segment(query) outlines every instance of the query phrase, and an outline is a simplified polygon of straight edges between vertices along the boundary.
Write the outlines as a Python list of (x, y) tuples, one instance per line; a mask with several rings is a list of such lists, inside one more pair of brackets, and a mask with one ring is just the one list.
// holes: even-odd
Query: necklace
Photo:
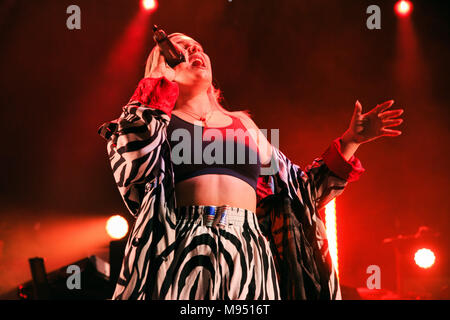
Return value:
[(205, 127), (206, 125), (207, 127), (207, 122), (213, 114), (214, 110), (211, 110), (207, 112), (205, 116), (201, 116), (191, 111), (178, 110), (178, 111), (186, 114), (189, 115), (195, 119), (201, 121)]

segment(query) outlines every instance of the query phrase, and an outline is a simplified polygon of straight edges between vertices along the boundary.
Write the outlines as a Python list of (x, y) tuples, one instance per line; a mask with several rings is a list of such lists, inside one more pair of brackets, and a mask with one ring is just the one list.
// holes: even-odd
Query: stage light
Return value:
[(403, 1), (398, 1), (395, 5), (395, 11), (397, 14), (397, 15), (405, 17), (409, 15), (411, 13), (412, 9), (412, 4), (410, 1), (402, 0)]
[(156, 0), (143, 0), (142, 3), (143, 8), (146, 10), (152, 10), (156, 9), (157, 5)]
[(426, 269), (431, 267), (435, 262), (435, 254), (430, 249), (422, 248), (417, 251), (414, 256), (415, 263), (420, 267)]
[(326, 230), (330, 255), (338, 277), (339, 277), (338, 260), (337, 237), (336, 211), (336, 206), (335, 199), (332, 199), (325, 207), (325, 218)]
[(106, 224), (106, 230), (109, 236), (114, 239), (120, 239), (124, 237), (127, 234), (128, 230), (128, 224), (126, 220), (126, 219), (119, 215), (115, 215), (108, 219), (108, 220)]

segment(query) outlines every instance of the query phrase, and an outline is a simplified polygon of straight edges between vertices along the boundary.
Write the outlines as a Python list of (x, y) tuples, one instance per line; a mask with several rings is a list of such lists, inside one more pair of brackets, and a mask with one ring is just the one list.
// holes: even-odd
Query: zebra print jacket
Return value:
[[(136, 219), (127, 241), (123, 263), (113, 299), (155, 299), (159, 290), (155, 275), (166, 275), (174, 252), (176, 219), (176, 195), (174, 189), (174, 177), (166, 128), (170, 120), (171, 111), (178, 96), (178, 86), (164, 78), (153, 79), (147, 78), (140, 82), (134, 94), (118, 119), (102, 124), (98, 133), (107, 140), (107, 150), (115, 181), (125, 204), (130, 212)], [(319, 214), (319, 209), (332, 199), (342, 193), (347, 183), (358, 179), (364, 169), (358, 159), (353, 157), (347, 162), (340, 152), (340, 140), (336, 139), (326, 151), (310, 165), (303, 170), (292, 162), (277, 148), (273, 147), (273, 160), (277, 168), (272, 175), (260, 176), (257, 189), (257, 214), (261, 229), (269, 241), (276, 265), (282, 299), (341, 299), (341, 294), (337, 276), (329, 252), (324, 223)]]

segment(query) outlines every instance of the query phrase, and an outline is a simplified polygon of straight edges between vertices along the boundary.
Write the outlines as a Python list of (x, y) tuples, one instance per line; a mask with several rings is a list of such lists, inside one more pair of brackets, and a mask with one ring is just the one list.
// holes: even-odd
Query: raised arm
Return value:
[(107, 149), (116, 184), (128, 209), (134, 216), (138, 215), (142, 199), (145, 193), (150, 191), (158, 185), (157, 177), (163, 165), (161, 150), (163, 143), (166, 139), (166, 128), (170, 120), (171, 114), (179, 94), (178, 84), (174, 81), (177, 71), (167, 66), (165, 60), (158, 47), (155, 47), (149, 55), (147, 61), (144, 78), (139, 83), (128, 104), (123, 108), (123, 112), (118, 119), (103, 124), (99, 130), (99, 134), (107, 140)]
[(99, 130), (99, 134), (107, 140), (107, 149), (112, 170), (119, 191), (127, 207), (132, 214), (137, 216), (141, 202), (145, 193), (145, 188), (150, 186), (152, 181), (158, 176), (161, 164), (160, 154), (162, 144), (166, 137), (166, 128), (169, 122), (171, 113), (178, 95), (178, 85), (162, 77), (160, 78), (145, 78), (141, 80), (135, 92), (118, 119), (103, 124)]

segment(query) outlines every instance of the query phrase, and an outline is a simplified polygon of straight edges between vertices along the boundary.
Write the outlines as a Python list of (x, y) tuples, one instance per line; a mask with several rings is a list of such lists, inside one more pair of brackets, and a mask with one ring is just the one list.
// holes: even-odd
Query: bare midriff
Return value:
[(252, 186), (240, 179), (230, 175), (214, 174), (208, 174), (197, 176), (177, 183), (175, 187), (177, 207), (196, 205), (206, 205), (217, 206), (228, 205), (232, 207), (236, 207), (246, 209), (255, 212), (256, 208), (256, 193)]

